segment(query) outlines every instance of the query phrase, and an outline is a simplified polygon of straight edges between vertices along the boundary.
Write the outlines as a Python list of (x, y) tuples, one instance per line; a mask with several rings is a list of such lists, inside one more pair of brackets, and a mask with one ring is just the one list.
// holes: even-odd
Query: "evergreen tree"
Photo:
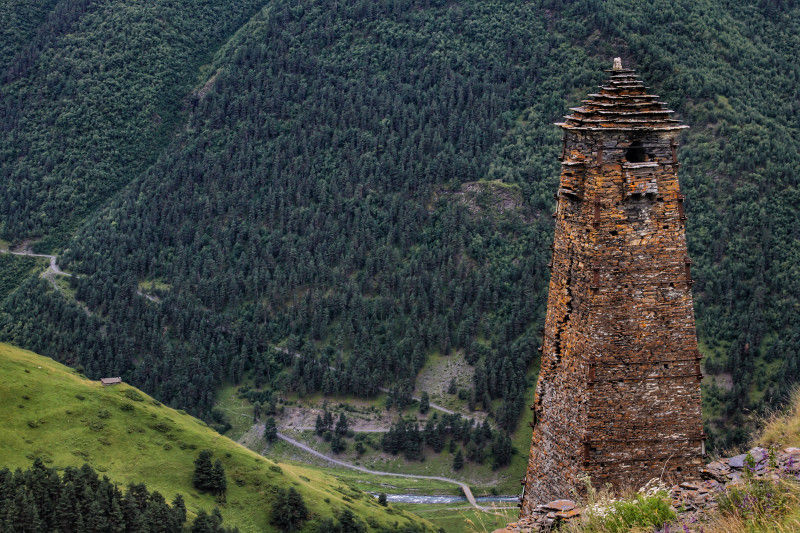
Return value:
[(335, 428), (335, 434), (341, 437), (346, 435), (348, 431), (348, 423), (346, 415), (343, 413), (341, 413), (338, 419)]
[(513, 454), (513, 447), (510, 438), (505, 434), (501, 432), (496, 432), (492, 442), (492, 464), (493, 470), (509, 464)]
[(341, 453), (345, 451), (347, 447), (345, 440), (338, 433), (334, 433), (331, 440), (331, 449), (333, 453), (337, 454)]
[(200, 511), (194, 521), (191, 528), (191, 533), (239, 533), (237, 528), (229, 529), (222, 526), (223, 520), (222, 516), (218, 508), (215, 508), (210, 515), (204, 510)]
[(186, 520), (186, 508), (183, 496), (181, 494), (177, 494), (173, 500), (172, 505), (173, 510), (175, 517), (176, 522), (183, 524)]
[(295, 531), (301, 527), (308, 517), (308, 510), (302, 497), (293, 486), (288, 489), (280, 489), (273, 503), (271, 514), (271, 522), (283, 531)]
[(223, 497), (223, 501), (227, 488), (227, 483), (224, 466), (220, 460), (217, 460), (214, 465), (212, 476), (212, 485), (210, 490), (217, 495)]
[(215, 486), (215, 477), (214, 466), (211, 460), (213, 455), (212, 451), (206, 450), (202, 450), (194, 462), (195, 467), (193, 475), (193, 483), (194, 487), (201, 491), (213, 491)]
[(338, 533), (366, 533), (367, 529), (365, 524), (357, 518), (353, 512), (346, 507), (341, 514), (338, 521), (339, 522), (336, 531)]
[(159, 492), (150, 493), (143, 484), (131, 484), (124, 494), (104, 476), (101, 480), (92, 468), (86, 465), (78, 469), (70, 467), (65, 469), (62, 477), (53, 469), (49, 469), (37, 461), (29, 470), (12, 473), (7, 469), (0, 470), (0, 530), (9, 532), (70, 531), (82, 532), (97, 531), (113, 533), (135, 532), (140, 533), (180, 533), (185, 523), (186, 513), (182, 498), (177, 496), (171, 508)]
[(269, 416), (266, 420), (265, 425), (264, 437), (268, 444), (274, 442), (277, 438), (277, 425), (274, 417)]
[(425, 391), (423, 391), (420, 396), (419, 412), (422, 414), (426, 414), (429, 411), (430, 407), (429, 394)]
[(330, 431), (333, 427), (333, 418), (331, 413), (325, 409), (324, 411), (323, 418), (323, 422), (324, 428), (326, 431)]
[(464, 458), (461, 449), (459, 448), (455, 455), (453, 459), (453, 463), (452, 464), (453, 470), (458, 471), (462, 469), (464, 465)]

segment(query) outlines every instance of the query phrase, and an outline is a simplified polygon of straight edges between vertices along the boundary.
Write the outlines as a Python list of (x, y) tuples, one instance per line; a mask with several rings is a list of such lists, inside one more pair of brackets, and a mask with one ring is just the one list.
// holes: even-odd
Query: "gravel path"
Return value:
[(57, 257), (53, 255), (43, 254), (36, 254), (29, 250), (11, 251), (7, 249), (0, 249), (0, 253), (20, 256), (40, 258), (45, 258), (49, 260), (49, 266), (40, 276), (47, 280), (56, 290), (60, 290), (55, 281), (55, 275), (60, 275), (70, 277), (73, 275), (62, 271), (57, 262)]
[[(398, 477), (412, 479), (441, 481), (459, 486), (467, 500), (471, 505), (480, 511), (493, 514), (498, 514), (491, 509), (480, 505), (475, 498), (469, 486), (465, 483), (458, 480), (441, 476), (432, 476), (381, 471), (373, 470), (338, 459), (324, 454), (299, 441), (296, 440), (278, 431), (277, 437), (291, 445), (325, 461), (342, 467), (372, 475)], [(263, 435), (264, 428), (264, 424), (257, 424), (254, 427), (259, 435)]]

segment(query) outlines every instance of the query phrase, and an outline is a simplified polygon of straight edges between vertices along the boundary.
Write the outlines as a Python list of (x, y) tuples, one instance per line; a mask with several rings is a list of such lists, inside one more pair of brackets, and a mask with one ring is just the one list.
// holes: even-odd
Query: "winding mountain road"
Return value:
[[(40, 258), (45, 258), (49, 260), (49, 266), (40, 276), (47, 280), (53, 287), (56, 291), (61, 291), (55, 281), (55, 276), (58, 275), (68, 277), (73, 277), (73, 274), (63, 271), (58, 264), (57, 259), (55, 255), (33, 253), (31, 250), (27, 249), (12, 251), (8, 249), (4, 249), (0, 248), (0, 254), (6, 254), (29, 257)], [(137, 294), (155, 303), (160, 303), (160, 298), (145, 293), (137, 289)], [(85, 307), (84, 308), (87, 314), (91, 314)]]
[[(471, 505), (482, 512), (500, 515), (491, 509), (480, 505), (475, 498), (469, 486), (465, 483), (454, 479), (441, 476), (433, 476), (380, 471), (373, 470), (328, 456), (314, 449), (309, 446), (278, 431), (277, 437), (291, 445), (328, 462), (349, 469), (372, 475), (398, 477), (410, 479), (429, 480), (433, 480), (453, 484), (459, 486), (467, 500)], [(259, 435), (263, 435), (264, 427), (262, 423), (256, 426)]]
[(29, 257), (40, 258), (44, 258), (49, 260), (49, 266), (41, 275), (41, 277), (47, 280), (56, 290), (60, 290), (55, 281), (55, 275), (60, 275), (68, 277), (72, 277), (72, 274), (62, 271), (57, 262), (57, 256), (53, 255), (33, 253), (30, 249), (24, 249), (16, 251), (12, 251), (8, 249), (0, 249), (0, 254), (6, 254)]

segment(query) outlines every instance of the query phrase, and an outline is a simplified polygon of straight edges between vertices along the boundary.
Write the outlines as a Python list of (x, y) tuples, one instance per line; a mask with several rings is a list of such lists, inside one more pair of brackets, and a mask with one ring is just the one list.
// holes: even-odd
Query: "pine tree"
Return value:
[(503, 433), (497, 431), (492, 443), (492, 450), (493, 461), (492, 466), (494, 470), (510, 463), (513, 453), (513, 447), (510, 438)]
[(237, 530), (229, 530), (223, 527), (222, 528), (223, 519), (218, 508), (215, 508), (211, 514), (207, 514), (205, 510), (201, 510), (194, 521), (191, 529), (191, 533), (224, 533)]
[(347, 445), (344, 439), (338, 433), (334, 433), (334, 434), (331, 440), (331, 449), (333, 453), (337, 454), (341, 453), (345, 451), (347, 447)]
[(422, 414), (426, 414), (430, 408), (430, 402), (428, 393), (424, 391), (421, 393), (420, 398), (419, 412)]
[(464, 458), (461, 449), (459, 448), (454, 457), (452, 466), (454, 471), (458, 471), (462, 469), (464, 465)]
[(195, 468), (193, 476), (193, 484), (198, 490), (205, 491), (209, 491), (213, 490), (214, 484), (214, 466), (211, 461), (213, 455), (211, 451), (207, 450), (202, 450), (194, 462)]
[(269, 416), (265, 422), (265, 426), (264, 437), (267, 443), (273, 443), (277, 438), (277, 425), (274, 417)]
[(172, 503), (173, 512), (175, 516), (175, 520), (182, 525), (186, 520), (186, 508), (184, 500), (182, 494), (177, 494), (174, 499)]
[(62, 479), (55, 470), (46, 468), (43, 464), (35, 464), (31, 469), (12, 474), (6, 469), (0, 470), (0, 531), (30, 532), (47, 531), (101, 531), (109, 533), (140, 532), (180, 533), (186, 520), (182, 499), (176, 498), (173, 510), (158, 492), (149, 492), (143, 484), (131, 484), (125, 495), (105, 477), (99, 479), (95, 471), (86, 464), (79, 469), (66, 468)]
[(210, 490), (214, 493), (224, 498), (227, 488), (227, 482), (224, 467), (219, 459), (217, 460), (214, 465), (212, 472), (212, 483)]
[(308, 510), (302, 497), (292, 486), (287, 490), (281, 489), (277, 495), (272, 507), (271, 518), (272, 523), (284, 531), (293, 531), (299, 528), (308, 517)]
[(348, 431), (348, 423), (346, 415), (343, 413), (341, 413), (338, 419), (335, 427), (335, 431), (336, 435), (341, 436), (345, 436)]
[(339, 518), (338, 531), (350, 533), (365, 533), (367, 529), (363, 522), (360, 521), (350, 509), (346, 507)]

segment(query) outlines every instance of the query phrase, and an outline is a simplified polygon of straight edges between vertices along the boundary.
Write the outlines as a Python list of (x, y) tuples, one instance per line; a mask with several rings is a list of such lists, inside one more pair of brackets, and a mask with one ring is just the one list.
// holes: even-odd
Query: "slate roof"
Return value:
[(599, 92), (590, 94), (580, 107), (571, 108), (572, 114), (565, 116), (565, 121), (555, 124), (565, 129), (597, 131), (602, 130), (633, 131), (638, 130), (660, 130), (665, 131), (689, 128), (672, 117), (673, 111), (668, 109), (665, 103), (659, 100), (659, 95), (648, 94), (648, 89), (632, 69), (623, 68), (620, 59), (616, 58), (612, 69), (605, 71), (610, 73), (609, 79), (599, 87)]

